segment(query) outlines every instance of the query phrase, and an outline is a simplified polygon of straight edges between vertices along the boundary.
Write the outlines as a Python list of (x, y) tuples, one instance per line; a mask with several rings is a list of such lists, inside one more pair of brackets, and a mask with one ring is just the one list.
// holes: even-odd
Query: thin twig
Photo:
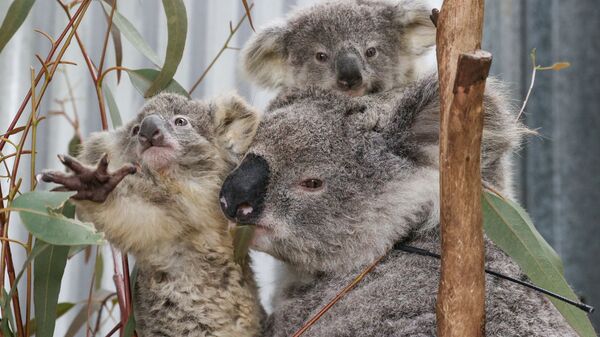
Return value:
[(198, 79), (194, 84), (189, 91), (190, 96), (202, 81), (220, 57), (224, 51), (228, 49), (228, 44), (239, 29), (244, 21), (247, 17), (248, 13), (253, 9), (254, 3), (251, 3), (248, 7), (246, 12), (239, 21), (235, 27), (232, 27), (232, 23), (230, 21), (230, 32), (228, 37), (225, 41), (222, 47)]
[[(36, 168), (35, 163), (35, 158), (37, 138), (37, 127), (38, 123), (36, 106), (38, 107), (35, 94), (35, 71), (32, 66), (30, 70), (31, 87), (32, 95), (31, 101), (32, 109), (31, 115), (32, 115), (32, 129), (31, 151), (33, 154), (30, 161), (30, 190), (33, 191), (37, 184), (36, 176), (35, 172)], [(32, 264), (28, 264), (27, 269), (26, 300), (25, 336), (29, 336), (30, 326), (31, 307), (32, 297)], [(31, 232), (29, 232), (27, 241), (28, 253), (31, 253), (33, 238)]]
[[(37, 99), (32, 102), (32, 111), (36, 111), (49, 83), (68, 47), (74, 33), (81, 22), (84, 14), (92, 0), (85, 0), (84, 2), (67, 25), (51, 49), (46, 59), (46, 65), (50, 62), (58, 50), (58, 54), (47, 77), (45, 78)], [(17, 327), (17, 334), (20, 336), (25, 336), (22, 319), (18, 293), (15, 286), (15, 273), (10, 246), (6, 241), (2, 241), (2, 254), (1, 262), (0, 288), (4, 288), (4, 270), (8, 275), (11, 288), (15, 288), (13, 295), (13, 301), (14, 315)], [(33, 113), (27, 123), (21, 138), (13, 166), (11, 174), (7, 203), (9, 208), (14, 197), (18, 192), (21, 179), (17, 179), (17, 183), (15, 183), (21, 156), (23, 150), (23, 146), (33, 122)], [(35, 88), (45, 73), (42, 68), (38, 73), (33, 80), (33, 84), (26, 96), (23, 100), (19, 109), (10, 124), (6, 132), (7, 135), (12, 131), (23, 113), (29, 101), (35, 93)], [(7, 237), (11, 213), (0, 215), (0, 224), (2, 231), (2, 236)], [(5, 141), (0, 141), (0, 152), (6, 143)], [(65, 42), (59, 50), (59, 45), (66, 36)], [(3, 199), (0, 205), (4, 209)]]
[(370, 265), (364, 270), (349, 284), (344, 288), (331, 300), (316, 314), (312, 317), (298, 330), (293, 334), (293, 337), (298, 337), (305, 333), (309, 328), (313, 325), (332, 307), (344, 296), (356, 286), (368, 274), (377, 266), (384, 256), (378, 258)]
[[(80, 6), (80, 7), (70, 20), (69, 22), (57, 40), (55, 44), (51, 49), (47, 55), (46, 62), (50, 62), (57, 51), (60, 44), (81, 14), (87, 10), (87, 6)], [(21, 104), (15, 116), (9, 125), (6, 134), (13, 130), (16, 124), (20, 118), (26, 107), (31, 97), (31, 90), (26, 95)], [(35, 80), (35, 84), (37, 85), (41, 79), (44, 73), (39, 72)], [(3, 148), (6, 142), (0, 141), (0, 152)], [(87, 0), (88, 6), (91, 1)], [(61, 60), (62, 55), (57, 58)]]
[(109, 337), (111, 336), (122, 327), (122, 323), (119, 322), (116, 326), (111, 329), (111, 331), (104, 337)]
[(115, 0), (112, 5), (111, 11), (109, 16), (108, 25), (105, 35), (104, 40), (103, 47), (99, 64), (97, 72), (97, 76), (99, 76), (102, 72), (106, 54), (108, 42), (112, 27), (113, 21), (113, 17), (116, 10), (117, 5), (117, 1)]
[(537, 70), (537, 68), (534, 63), (534, 66), (532, 72), (532, 76), (530, 85), (525, 99), (519, 113), (518, 114), (515, 121), (519, 121), (521, 117), (524, 112), (531, 94), (534, 86)]

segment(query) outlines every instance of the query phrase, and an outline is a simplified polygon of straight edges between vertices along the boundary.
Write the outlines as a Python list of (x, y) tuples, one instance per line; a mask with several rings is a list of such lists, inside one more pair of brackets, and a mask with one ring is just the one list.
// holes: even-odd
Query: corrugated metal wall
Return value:
[[(549, 65), (557, 61), (569, 61), (573, 66), (558, 72), (538, 72), (533, 93), (527, 108), (526, 121), (529, 127), (539, 131), (540, 137), (531, 137), (518, 158), (520, 173), (519, 193), (522, 204), (527, 208), (539, 230), (563, 258), (567, 278), (581, 297), (590, 304), (600, 307), (600, 270), (598, 260), (600, 252), (600, 9), (598, 0), (503, 0), (486, 2), (486, 30), (484, 47), (494, 53), (492, 72), (501, 78), (511, 82), (515, 92), (515, 98), (523, 99), (530, 84), (532, 66), (528, 53), (536, 47), (538, 64)], [(600, 316), (596, 313), (591, 316), (596, 328), (600, 330)]]

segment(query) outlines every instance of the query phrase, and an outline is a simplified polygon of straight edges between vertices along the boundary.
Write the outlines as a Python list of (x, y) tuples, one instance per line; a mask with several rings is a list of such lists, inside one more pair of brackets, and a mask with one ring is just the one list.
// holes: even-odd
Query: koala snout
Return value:
[(263, 208), (263, 204), (269, 180), (269, 165), (263, 157), (253, 154), (248, 154), (241, 163), (239, 167), (230, 173), (223, 183), (220, 194), (220, 201), (221, 207), (225, 215), (231, 220), (241, 224), (253, 224), (259, 218)]
[(164, 135), (163, 128), (164, 121), (159, 117), (155, 115), (151, 115), (144, 118), (140, 126), (139, 135), (138, 139), (141, 145), (145, 147), (160, 146), (164, 144), (165, 139)]
[(351, 52), (347, 52), (343, 53), (339, 53), (336, 59), (335, 66), (336, 64), (337, 82), (339, 87), (343, 90), (349, 90), (354, 89), (360, 86), (363, 81), (361, 71), (361, 61), (358, 56)]

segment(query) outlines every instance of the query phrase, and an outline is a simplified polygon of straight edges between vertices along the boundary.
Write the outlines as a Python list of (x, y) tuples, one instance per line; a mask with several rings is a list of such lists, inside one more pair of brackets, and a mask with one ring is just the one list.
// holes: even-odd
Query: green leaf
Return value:
[(35, 2), (35, 0), (14, 0), (8, 10), (0, 28), (0, 53), (12, 37), (17, 31), (27, 17), (31, 9)]
[[(517, 204), (487, 191), (485, 191), (482, 198), (482, 203), (485, 232), (487, 236), (516, 262), (533, 283), (541, 287), (576, 301), (577, 297), (571, 289), (563, 276), (562, 265), (556, 253), (547, 243), (535, 228), (526, 212)], [(585, 312), (559, 300), (549, 297), (552, 302), (578, 334), (583, 337), (596, 337), (594, 330)]]
[(95, 280), (94, 279), (95, 289), (97, 290), (101, 288), (101, 282), (103, 277), (104, 267), (103, 255), (100, 251), (98, 253), (94, 268), (94, 272)]
[(136, 321), (134, 313), (135, 311), (134, 305), (135, 301), (134, 299), (136, 295), (135, 290), (136, 289), (135, 285), (137, 281), (138, 270), (137, 263), (132, 270), (130, 276), (130, 287), (132, 302), (131, 304), (133, 309), (125, 325), (123, 333), (123, 337), (132, 337), (135, 331), (136, 325)]
[(123, 337), (132, 337), (135, 331), (136, 323), (136, 321), (134, 316), (133, 314), (129, 316), (129, 317), (124, 328)]
[[(52, 337), (54, 334), (54, 330), (57, 317), (58, 299), (62, 279), (67, 260), (69, 250), (69, 246), (63, 246), (49, 245), (34, 261), (34, 280), (33, 284), (34, 290), (34, 297), (36, 324), (36, 337)], [(35, 245), (46, 244), (40, 240), (36, 240)]]
[[(127, 71), (130, 79), (134, 87), (143, 95), (150, 87), (155, 78), (159, 75), (159, 71), (152, 69), (139, 69), (137, 70), (131, 70)], [(177, 82), (173, 78), (163, 91), (164, 92), (176, 93), (185, 96), (189, 98), (190, 97), (186, 90)]]
[[(142, 54), (149, 60), (158, 67), (160, 67), (162, 63), (159, 57), (149, 45), (145, 41), (141, 35), (131, 23), (122, 15), (116, 10), (113, 16), (113, 23), (120, 31), (127, 40)], [(105, 11), (109, 14), (112, 8), (109, 4), (102, 2)]]
[(122, 121), (120, 113), (118, 107), (110, 89), (106, 86), (103, 85), (103, 91), (106, 98), (107, 103), (113, 127), (113, 128), (117, 128), (122, 125)]
[(12, 205), (12, 209), (19, 212), (21, 219), (28, 231), (39, 239), (54, 245), (74, 246), (75, 245), (94, 245), (104, 243), (103, 234), (96, 231), (91, 224), (82, 222), (78, 220), (65, 217), (62, 213), (65, 203), (75, 192), (57, 192), (35, 191), (24, 193), (15, 199)]
[[(0, 331), (2, 331), (2, 335), (4, 336), (8, 336), (12, 337), (14, 335), (12, 331), (15, 331), (15, 323), (11, 308), (7, 308), (9, 309), (5, 311), (6, 313), (6, 317), (2, 317), (1, 320), (0, 327)], [(2, 289), (3, 298), (7, 298), (9, 296), (8, 295), (5, 289)]]
[[(58, 303), (56, 310), (56, 319), (60, 318), (62, 316), (68, 312), (69, 310), (75, 306), (75, 303), (65, 302), (61, 303)], [(29, 335), (31, 336), (35, 334), (37, 327), (36, 318), (32, 318), (29, 323), (30, 331)]]
[(42, 241), (39, 245), (35, 245), (31, 251), (23, 265), (22, 269), (19, 272), (15, 278), (14, 284), (7, 295), (4, 295), (1, 300), (0, 306), (2, 307), (2, 312), (5, 312), (10, 309), (8, 308), (12, 299), (13, 294), (28, 266), (36, 257), (44, 251), (49, 248), (49, 245), (43, 242)]
[(160, 72), (146, 92), (143, 96), (147, 98), (157, 94), (169, 85), (175, 74), (183, 55), (186, 40), (187, 30), (187, 14), (183, 0), (162, 0), (163, 5), (167, 20), (168, 38), (166, 54), (164, 63)]
[(243, 264), (246, 260), (249, 252), (249, 248), (252, 240), (254, 236), (255, 226), (249, 225), (244, 225), (240, 226), (236, 226), (230, 231), (233, 236), (234, 255), (234, 259), (239, 265)]
[(68, 145), (68, 154), (73, 157), (77, 157), (81, 149), (81, 140), (76, 133), (71, 139)]

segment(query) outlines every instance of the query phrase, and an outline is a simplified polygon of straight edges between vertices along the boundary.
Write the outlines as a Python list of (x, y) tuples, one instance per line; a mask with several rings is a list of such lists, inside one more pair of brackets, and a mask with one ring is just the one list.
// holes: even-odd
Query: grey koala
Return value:
[(432, 10), (421, 0), (340, 0), (326, 2), (293, 12), (284, 22), (277, 22), (264, 28), (247, 43), (243, 51), (243, 68), (248, 77), (259, 85), (270, 88), (291, 87), (302, 88), (313, 86), (341, 91), (355, 97), (407, 84), (415, 79), (415, 70), (418, 57), (435, 44), (435, 28), (429, 17)]
[[(437, 259), (391, 250), (394, 244), (400, 242), (439, 253), (439, 193), (438, 172), (439, 102), (437, 79), (432, 76), (416, 82), (406, 89), (354, 98), (335, 92), (312, 89), (282, 92), (272, 103), (259, 125), (255, 139), (239, 167), (228, 176), (221, 190), (222, 209), (230, 219), (239, 223), (257, 225), (253, 248), (268, 253), (284, 262), (286, 269), (274, 302), (274, 311), (267, 320), (265, 336), (290, 336), (379, 256), (386, 255), (378, 266), (356, 287), (327, 312), (305, 335), (312, 336), (430, 336), (436, 335), (435, 306), (440, 264)], [(576, 335), (549, 300), (539, 293), (507, 281), (486, 277), (487, 297), (486, 302), (487, 336), (516, 336), (563, 337)], [(512, 109), (493, 81), (488, 83), (482, 156), (482, 175), (485, 182), (504, 194), (510, 194), (510, 156), (526, 129), (516, 123)], [(486, 264), (489, 268), (516, 278), (526, 278), (514, 261), (486, 238)]]
[(68, 175), (58, 172), (46, 172), (41, 177), (44, 181), (59, 183), (64, 189), (78, 191), (74, 197), (80, 218), (94, 223), (99, 230), (104, 231), (109, 241), (136, 258), (138, 269), (135, 312), (140, 336), (258, 336), (263, 312), (258, 300), (256, 285), (248, 263), (241, 265), (234, 262), (233, 245), (226, 220), (219, 208), (218, 193), (223, 180), (234, 167), (255, 133), (259, 115), (238, 96), (230, 95), (211, 102), (193, 101), (174, 94), (162, 94), (148, 101), (134, 120), (114, 131), (95, 133), (83, 144), (80, 161), (64, 156), (60, 160), (75, 173)]

